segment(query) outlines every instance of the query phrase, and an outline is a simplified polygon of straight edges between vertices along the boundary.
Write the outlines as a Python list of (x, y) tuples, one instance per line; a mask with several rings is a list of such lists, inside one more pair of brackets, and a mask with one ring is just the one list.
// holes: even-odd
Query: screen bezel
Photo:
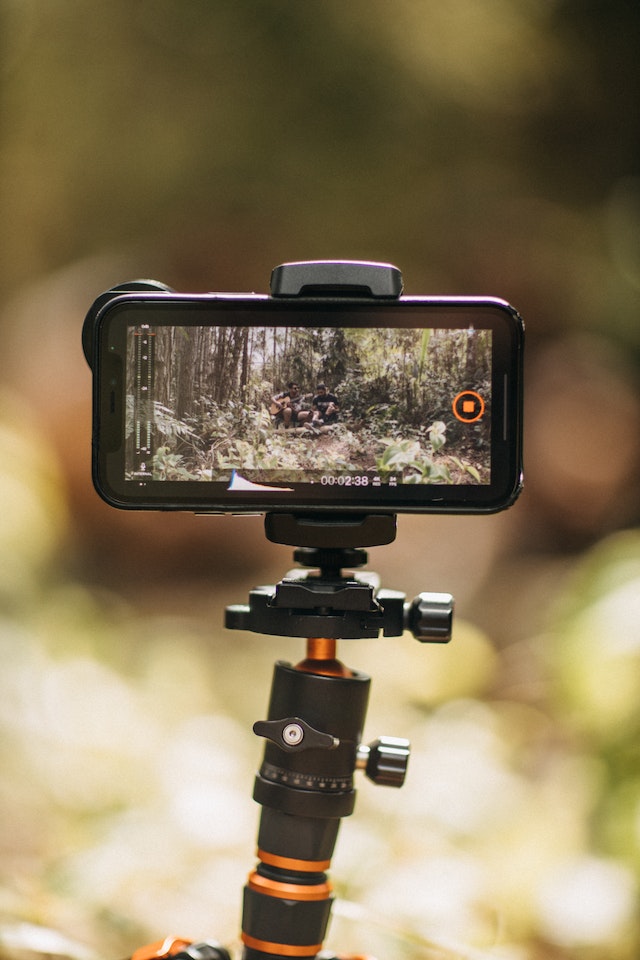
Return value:
[[(93, 445), (93, 481), (99, 493), (113, 507), (138, 510), (181, 510), (199, 513), (326, 512), (339, 513), (492, 513), (512, 505), (521, 490), (522, 379), (523, 323), (517, 312), (508, 302), (494, 298), (410, 297), (382, 301), (329, 297), (286, 300), (258, 295), (141, 293), (116, 296), (98, 311), (95, 326)], [(124, 479), (124, 446), (125, 390), (124, 357), (127, 327), (135, 316), (136, 323), (162, 323), (167, 325), (246, 324), (253, 326), (335, 327), (466, 328), (472, 326), (492, 330), (492, 388), (491, 483), (487, 484), (407, 484), (392, 488), (329, 488), (315, 484), (297, 484), (291, 494), (264, 491), (230, 491), (221, 483), (157, 480), (140, 487), (133, 481)]]

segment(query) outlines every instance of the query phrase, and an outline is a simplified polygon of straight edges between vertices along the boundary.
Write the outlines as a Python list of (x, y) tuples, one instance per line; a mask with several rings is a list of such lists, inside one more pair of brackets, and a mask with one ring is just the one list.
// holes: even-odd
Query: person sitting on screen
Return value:
[(286, 390), (272, 397), (270, 412), (277, 426), (282, 421), (286, 430), (291, 424), (301, 426), (311, 418), (311, 411), (302, 409), (304, 399), (299, 390), (299, 386), (294, 382), (288, 382)]
[(318, 383), (316, 390), (316, 394), (313, 398), (312, 403), (312, 408), (313, 412), (312, 421), (313, 425), (329, 424), (334, 422), (338, 419), (339, 405), (337, 397), (332, 393), (330, 393), (324, 383)]

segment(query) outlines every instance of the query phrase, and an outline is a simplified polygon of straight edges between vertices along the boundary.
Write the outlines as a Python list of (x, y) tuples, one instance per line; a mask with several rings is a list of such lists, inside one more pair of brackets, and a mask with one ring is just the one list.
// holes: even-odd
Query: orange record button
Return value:
[(458, 394), (453, 401), (452, 406), (453, 412), (456, 418), (464, 423), (472, 423), (478, 421), (483, 415), (485, 411), (485, 403), (483, 398), (475, 391), (467, 390)]

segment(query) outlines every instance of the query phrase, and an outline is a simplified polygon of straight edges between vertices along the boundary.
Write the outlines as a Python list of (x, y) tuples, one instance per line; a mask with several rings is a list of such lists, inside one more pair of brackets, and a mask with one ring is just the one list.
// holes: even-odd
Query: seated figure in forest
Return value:
[(305, 399), (300, 393), (299, 386), (294, 382), (288, 382), (286, 390), (272, 397), (270, 412), (274, 419), (275, 424), (284, 423), (285, 430), (291, 426), (302, 426), (312, 418), (312, 412), (308, 409), (304, 409)]
[(312, 411), (313, 409), (312, 421), (312, 425), (330, 424), (336, 421), (338, 417), (339, 405), (337, 397), (329, 391), (324, 383), (319, 383), (316, 388), (316, 394), (312, 400)]

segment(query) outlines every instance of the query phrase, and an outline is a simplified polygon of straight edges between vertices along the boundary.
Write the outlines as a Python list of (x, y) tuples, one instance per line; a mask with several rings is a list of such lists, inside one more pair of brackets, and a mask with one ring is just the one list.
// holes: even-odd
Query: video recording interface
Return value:
[(95, 486), (108, 503), (125, 508), (230, 512), (295, 511), (492, 512), (510, 504), (520, 490), (520, 379), (522, 324), (514, 310), (502, 301), (405, 298), (391, 304), (336, 301), (284, 303), (260, 296), (163, 294), (147, 298), (133, 294), (114, 299), (100, 315), (97, 326), (94, 389), (93, 469)]
[(126, 480), (141, 485), (163, 481), (225, 484), (230, 491), (282, 488), (302, 483), (327, 488), (377, 488), (419, 484), (484, 485), (491, 481), (492, 330), (484, 329), (300, 327), (136, 324), (127, 328), (126, 359)]

